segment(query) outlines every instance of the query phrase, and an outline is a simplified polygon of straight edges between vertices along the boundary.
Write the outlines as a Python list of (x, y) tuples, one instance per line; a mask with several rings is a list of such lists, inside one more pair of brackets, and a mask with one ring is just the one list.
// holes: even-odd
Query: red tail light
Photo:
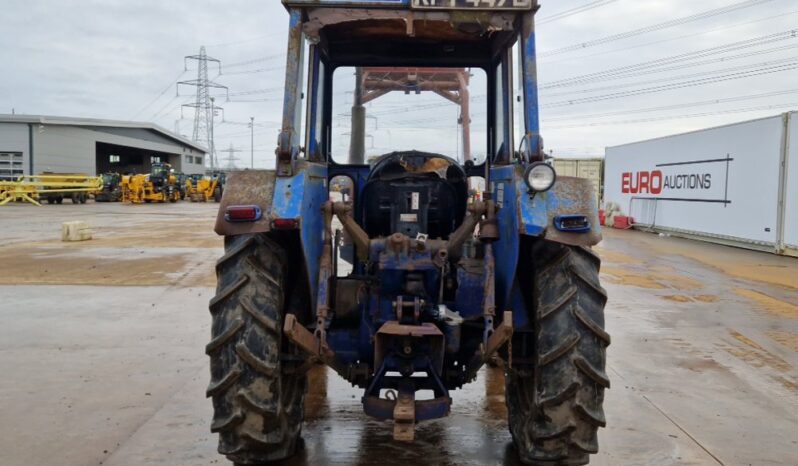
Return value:
[(283, 230), (294, 229), (298, 228), (298, 220), (294, 219), (288, 219), (282, 218), (273, 220), (272, 225), (273, 229)]
[(258, 206), (252, 205), (246, 206), (228, 206), (226, 210), (225, 217), (226, 221), (231, 222), (254, 222), (260, 220), (262, 217), (262, 211)]

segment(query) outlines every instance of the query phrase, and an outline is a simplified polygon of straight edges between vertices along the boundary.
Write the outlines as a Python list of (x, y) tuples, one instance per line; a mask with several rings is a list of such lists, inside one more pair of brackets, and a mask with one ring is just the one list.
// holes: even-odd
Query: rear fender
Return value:
[[(546, 219), (546, 225), (543, 238), (547, 240), (573, 246), (594, 246), (601, 242), (602, 238), (598, 212), (598, 202), (591, 181), (587, 179), (572, 177), (559, 177), (554, 186), (549, 192), (530, 198), (526, 192), (520, 193), (524, 203), (524, 212), (542, 207), (545, 201)], [(560, 231), (554, 226), (555, 218), (569, 215), (586, 216), (590, 226), (590, 230), (584, 233), (573, 233)], [(536, 199), (541, 196), (540, 202), (541, 206), (536, 206)]]
[[(218, 214), (215, 229), (216, 233), (223, 236), (272, 232), (272, 222), (276, 219), (292, 219), (297, 221), (302, 253), (308, 280), (312, 307), (314, 309), (318, 286), (319, 265), (322, 252), (323, 238), (323, 221), (322, 208), (329, 196), (327, 185), (327, 166), (305, 162), (298, 162), (295, 176), (277, 177), (274, 170), (252, 170), (232, 172), (228, 176)], [(227, 207), (233, 205), (257, 205), (263, 214), (259, 221), (231, 223), (225, 220), (225, 214)]]
[[(225, 236), (270, 232), (272, 218), (271, 209), (276, 181), (276, 172), (272, 170), (248, 170), (229, 173), (216, 219), (215, 232), (220, 235)], [(242, 222), (232, 223), (225, 220), (226, 208), (232, 205), (257, 205), (263, 213), (262, 218), (255, 222)]]
[[(594, 246), (602, 240), (598, 219), (597, 202), (589, 180), (569, 177), (558, 177), (554, 187), (548, 192), (531, 195), (523, 177), (524, 166), (519, 165), (496, 166), (491, 169), (491, 187), (494, 201), (501, 207), (497, 214), (500, 237), (493, 247), (496, 260), (496, 301), (497, 309), (515, 308), (519, 296), (513, 294), (517, 268), (525, 265), (519, 263), (520, 240), (522, 236), (543, 238), (547, 240), (574, 246)], [(554, 226), (554, 219), (561, 215), (583, 215), (587, 217), (591, 227), (590, 231), (585, 233), (566, 233), (558, 231)], [(514, 313), (514, 324), (520, 328), (528, 324), (521, 313)]]
[[(514, 194), (516, 201), (517, 214), (519, 218), (519, 234), (524, 235), (538, 237), (555, 242), (573, 246), (593, 246), (599, 243), (602, 238), (598, 217), (598, 204), (590, 180), (580, 178), (559, 176), (552, 189), (543, 193), (530, 193), (523, 176), (523, 168), (519, 166), (514, 169)], [(572, 233), (559, 231), (554, 225), (555, 218), (568, 215), (582, 215), (588, 218), (590, 230), (583, 233)]]

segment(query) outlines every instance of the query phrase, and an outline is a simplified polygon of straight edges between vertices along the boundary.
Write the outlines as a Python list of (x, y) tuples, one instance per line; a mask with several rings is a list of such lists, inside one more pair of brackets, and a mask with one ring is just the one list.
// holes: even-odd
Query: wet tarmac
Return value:
[[(191, 204), (132, 206), (92, 205), (0, 208), (0, 266), (0, 438), (0, 465), (229, 465), (216, 451), (216, 436), (209, 432), (210, 404), (204, 396), (209, 374), (203, 348), (210, 332), (207, 302), (212, 295), (212, 265), (222, 243), (210, 231), (216, 206)], [(591, 465), (797, 465), (798, 458), (798, 260), (749, 251), (635, 232), (608, 231), (598, 251), (606, 260), (602, 278), (610, 294), (606, 324), (613, 337), (608, 370), (613, 384), (605, 403), (608, 425), (600, 434), (601, 450)], [(507, 430), (501, 370), (487, 369), (466, 389), (454, 392), (450, 417), (420, 425), (412, 446), (392, 441), (390, 424), (368, 419), (360, 408), (360, 392), (322, 366), (312, 369), (301, 451), (286, 465), (519, 465)], [(86, 220), (95, 227), (95, 241), (66, 245), (57, 240), (61, 221)]]

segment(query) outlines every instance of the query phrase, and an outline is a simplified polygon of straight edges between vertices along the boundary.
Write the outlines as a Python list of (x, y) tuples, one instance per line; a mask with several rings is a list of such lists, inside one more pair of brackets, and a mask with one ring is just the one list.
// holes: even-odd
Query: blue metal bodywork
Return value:
[[(325, 312), (335, 299), (335, 279), (325, 280), (324, 260), (329, 247), (325, 215), (330, 216), (329, 183), (335, 176), (348, 176), (353, 182), (352, 219), (362, 226), (363, 193), (371, 171), (367, 165), (339, 165), (329, 160), (324, 139), (329, 138), (323, 125), (317, 127), (317, 121), (331, 118), (330, 102), (319, 100), (317, 93), (332, 75), (331, 69), (342, 64), (326, 64), (319, 48), (325, 41), (317, 40), (311, 45), (307, 102), (307, 136), (304, 148), (299, 140), (302, 95), (304, 39), (302, 29), (307, 10), (325, 7), (366, 8), (391, 8), (405, 11), (412, 6), (410, 0), (283, 0), (291, 14), (282, 129), (278, 142), (277, 173), (270, 205), (263, 212), (271, 219), (296, 219), (299, 239), (312, 309), (317, 311), (316, 331), (326, 331), (326, 343), (338, 359), (338, 367), (349, 368), (341, 374), (372, 392), (397, 382), (386, 374), (392, 371), (430, 371), (433, 366), (430, 355), (394, 354), (375, 360), (375, 342), (386, 324), (396, 320), (404, 298), (415, 301), (416, 309), (428, 325), (433, 320), (447, 340), (457, 338), (457, 344), (446, 342), (445, 370), (432, 373), (426, 382), (442, 399), (448, 396), (446, 390), (466, 383), (465, 367), (484, 342), (479, 324), (493, 325), (492, 314), (500, 318), (503, 311), (512, 310), (513, 327), (517, 332), (530, 331), (532, 318), (526, 311), (524, 291), (517, 278), (522, 240), (526, 236), (573, 244), (594, 244), (598, 226), (591, 221), (591, 231), (571, 233), (553, 228), (554, 219), (581, 214), (589, 217), (591, 189), (565, 180), (558, 181), (559, 188), (543, 193), (531, 193), (524, 178), (524, 167), (543, 156), (539, 125), (533, 10), (516, 12), (512, 39), (500, 44), (507, 50), (480, 62), (494, 82), (506, 81), (500, 92), (494, 91), (503, 101), (503, 140), (487, 150), (495, 156), (488, 163), (490, 203), (495, 201), (497, 237), (484, 241), (484, 255), (476, 254), (451, 262), (456, 269), (446, 269), (435, 256), (446, 244), (442, 238), (433, 239), (439, 244), (425, 249), (423, 242), (401, 251), (388, 245), (388, 238), (370, 238), (368, 260), (354, 260), (353, 280), (362, 280), (369, 290), (367, 298), (357, 302), (357, 318), (345, 325), (336, 325), (334, 308), (328, 316)], [(522, 65), (525, 137), (519, 154), (507, 149), (513, 144), (510, 128), (512, 97), (509, 47), (517, 40), (523, 52)], [(453, 330), (442, 322), (448, 312), (464, 322), (462, 329)], [(381, 417), (387, 407), (372, 399), (366, 409)], [(485, 167), (467, 167), (469, 176), (483, 176)], [(437, 405), (430, 407), (428, 414), (440, 415), (443, 408)], [(413, 292), (408, 292), (408, 281), (412, 281)], [(493, 125), (488, 130), (499, 132)]]
[[(499, 206), (497, 217), (500, 234), (494, 248), (496, 260), (495, 277), (496, 309), (517, 309), (522, 303), (521, 294), (515, 281), (519, 258), (519, 247), (522, 236), (541, 237), (552, 224), (552, 220), (570, 201), (561, 199), (553, 191), (530, 196), (523, 175), (524, 164), (541, 151), (539, 125), (535, 39), (533, 13), (519, 13), (519, 42), (523, 52), (521, 61), (524, 93), (524, 157), (514, 162), (491, 167), (490, 172), (493, 198)], [(321, 208), (328, 196), (327, 181), (338, 175), (344, 175), (353, 179), (354, 197), (357, 203), (369, 173), (368, 167), (318, 163), (303, 163), (289, 177), (278, 177), (275, 187), (272, 212), (275, 217), (300, 219), (300, 230), (306, 270), (314, 307), (319, 290), (318, 278), (324, 226)], [(330, 341), (335, 350), (349, 360), (370, 360), (371, 340), (380, 324), (392, 318), (391, 300), (401, 289), (402, 280), (410, 264), (419, 271), (426, 273), (427, 286), (433, 288), (439, 277), (429, 257), (385, 257), (380, 265), (381, 293), (363, 305), (363, 321), (358, 332), (331, 333)], [(289, 56), (283, 118), (284, 132), (298, 152), (296, 124), (299, 111), (298, 103), (302, 78), (300, 45), (295, 31), (299, 29), (303, 8), (380, 8), (407, 9), (412, 7), (411, 0), (283, 0), (290, 13)], [(483, 298), (482, 276), (462, 270), (457, 274), (461, 289), (452, 305), (464, 316), (481, 316), (480, 304)], [(313, 122), (323, 106), (311, 96), (308, 102), (308, 154), (316, 153), (319, 136)], [(317, 88), (316, 84), (325, 77), (319, 71), (320, 56), (317, 49), (311, 46), (310, 89)], [(524, 312), (514, 312), (515, 328), (524, 328), (530, 323)], [(355, 264), (355, 272), (363, 272), (362, 264)], [(379, 251), (371, 251), (372, 255), (380, 255)], [(356, 213), (361, 206), (355, 205)]]
[(313, 163), (303, 163), (300, 170), (294, 175), (290, 177), (277, 177), (275, 182), (274, 195), (271, 206), (271, 219), (293, 219), (298, 221), (300, 236), (310, 289), (311, 306), (315, 308), (318, 291), (318, 278), (320, 260), (323, 244), (322, 240), (324, 227), (323, 223), (322, 207), (329, 197), (327, 186), (327, 166)]

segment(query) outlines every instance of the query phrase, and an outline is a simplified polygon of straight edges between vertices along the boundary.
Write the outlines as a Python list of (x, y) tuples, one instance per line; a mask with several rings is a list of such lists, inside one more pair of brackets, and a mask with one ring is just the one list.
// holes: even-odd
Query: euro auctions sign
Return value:
[(729, 204), (727, 185), (729, 170), (734, 159), (729, 156), (719, 159), (693, 160), (683, 162), (659, 164), (650, 170), (632, 171), (621, 172), (621, 193), (626, 194), (654, 197), (665, 200), (696, 202), (713, 202)]
[[(604, 187), (604, 206), (634, 219), (634, 223), (662, 231), (686, 233), (737, 242), (775, 245), (782, 226), (790, 223), (789, 216), (793, 211), (798, 219), (798, 208), (790, 207), (790, 198), (798, 200), (798, 189), (790, 192), (782, 177), (784, 166), (798, 166), (798, 158), (789, 161), (785, 154), (785, 141), (798, 141), (798, 137), (787, 138), (784, 115), (770, 117), (615, 146), (606, 148)], [(785, 211), (784, 221), (779, 220), (779, 211)]]

